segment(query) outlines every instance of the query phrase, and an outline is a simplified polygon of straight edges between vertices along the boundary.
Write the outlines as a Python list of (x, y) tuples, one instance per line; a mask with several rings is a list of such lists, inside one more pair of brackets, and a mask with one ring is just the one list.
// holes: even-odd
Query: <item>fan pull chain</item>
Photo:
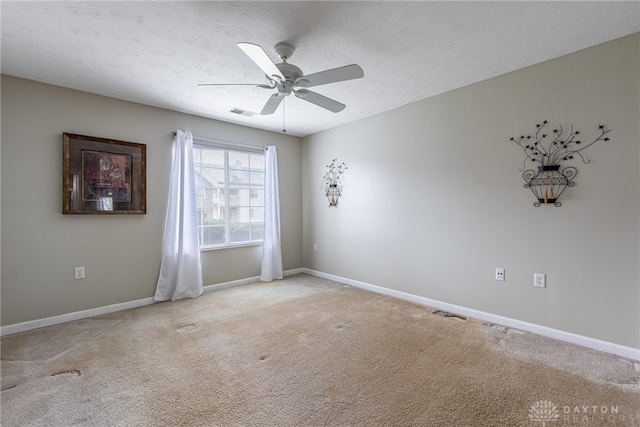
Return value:
[(285, 115), (286, 97), (284, 97), (283, 100), (282, 104), (283, 106), (283, 127), (282, 132), (284, 133), (288, 132), (286, 130), (285, 119)]

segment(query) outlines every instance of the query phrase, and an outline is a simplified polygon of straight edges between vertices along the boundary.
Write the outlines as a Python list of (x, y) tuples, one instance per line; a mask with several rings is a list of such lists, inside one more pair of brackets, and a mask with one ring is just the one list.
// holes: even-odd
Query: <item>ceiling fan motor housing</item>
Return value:
[(280, 42), (275, 45), (275, 53), (282, 59), (282, 63), (275, 64), (285, 78), (285, 82), (282, 82), (283, 94), (288, 95), (291, 93), (292, 89), (295, 84), (296, 80), (304, 75), (303, 71), (298, 67), (287, 62), (287, 59), (291, 57), (296, 49), (294, 45), (284, 42)]
[(300, 77), (304, 75), (304, 74), (300, 68), (294, 65), (290, 64), (286, 62), (281, 62), (283, 63), (276, 64), (276, 66), (284, 76), (287, 81), (293, 83)]

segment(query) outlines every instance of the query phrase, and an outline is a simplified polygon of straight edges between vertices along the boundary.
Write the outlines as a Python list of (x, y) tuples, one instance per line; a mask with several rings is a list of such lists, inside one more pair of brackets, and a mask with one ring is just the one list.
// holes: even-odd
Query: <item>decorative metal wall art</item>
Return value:
[(329, 202), (329, 207), (337, 207), (339, 198), (341, 197), (343, 187), (341, 179), (343, 174), (348, 167), (344, 162), (340, 164), (337, 163), (337, 159), (333, 159), (331, 164), (325, 166), (328, 170), (323, 177), (323, 186), (325, 191), (325, 195)]
[[(586, 164), (591, 162), (583, 156), (582, 151), (599, 141), (609, 141), (609, 138), (605, 136), (610, 130), (599, 124), (599, 134), (592, 142), (584, 143), (579, 139), (580, 132), (572, 126), (567, 133), (561, 125), (551, 131), (551, 136), (544, 131), (548, 123), (545, 119), (541, 124), (536, 124), (537, 129), (534, 135), (523, 135), (518, 138), (511, 137), (510, 140), (520, 146), (524, 151), (526, 156), (521, 169), (523, 178), (525, 182), (524, 187), (531, 189), (537, 200), (534, 204), (537, 208), (542, 204), (552, 204), (557, 207), (562, 206), (558, 200), (567, 187), (572, 187), (576, 184), (573, 180), (577, 174), (577, 169), (572, 166), (562, 166), (562, 162), (570, 160), (577, 156)], [(538, 171), (527, 169), (527, 161), (540, 164), (537, 167)]]

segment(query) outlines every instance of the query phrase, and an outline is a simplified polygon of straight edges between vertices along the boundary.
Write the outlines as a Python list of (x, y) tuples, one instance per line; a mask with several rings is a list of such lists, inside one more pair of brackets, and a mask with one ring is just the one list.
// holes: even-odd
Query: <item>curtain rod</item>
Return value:
[[(200, 142), (207, 143), (218, 146), (237, 149), (242, 150), (254, 152), (261, 152), (266, 151), (267, 147), (251, 145), (225, 141), (211, 138), (192, 136), (194, 142)], [(177, 132), (175, 131), (170, 132), (174, 138)]]

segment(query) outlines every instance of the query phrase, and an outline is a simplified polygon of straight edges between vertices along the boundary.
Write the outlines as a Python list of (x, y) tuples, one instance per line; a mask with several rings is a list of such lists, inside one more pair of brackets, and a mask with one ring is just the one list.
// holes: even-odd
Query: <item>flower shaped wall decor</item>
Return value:
[(344, 162), (339, 164), (337, 163), (337, 159), (333, 159), (331, 164), (325, 166), (328, 170), (323, 177), (322, 181), (326, 196), (329, 202), (329, 207), (337, 207), (339, 198), (341, 197), (343, 186), (341, 178), (345, 171), (348, 167)]
[[(549, 133), (545, 130), (548, 123), (546, 119), (540, 124), (536, 124), (536, 132), (532, 135), (523, 135), (518, 138), (511, 137), (510, 140), (520, 146), (525, 151), (525, 158), (521, 169), (525, 188), (530, 188), (537, 200), (533, 205), (537, 207), (543, 204), (552, 204), (557, 207), (562, 206), (558, 199), (567, 187), (572, 187), (576, 184), (573, 180), (577, 174), (577, 169), (572, 166), (562, 166), (562, 162), (571, 160), (578, 156), (586, 164), (591, 162), (584, 157), (582, 151), (599, 141), (610, 141), (605, 135), (610, 131), (603, 124), (598, 127), (600, 133), (592, 142), (584, 143), (579, 138), (581, 133), (572, 126), (568, 132), (560, 125)], [(538, 164), (538, 172), (527, 168), (527, 161)]]

